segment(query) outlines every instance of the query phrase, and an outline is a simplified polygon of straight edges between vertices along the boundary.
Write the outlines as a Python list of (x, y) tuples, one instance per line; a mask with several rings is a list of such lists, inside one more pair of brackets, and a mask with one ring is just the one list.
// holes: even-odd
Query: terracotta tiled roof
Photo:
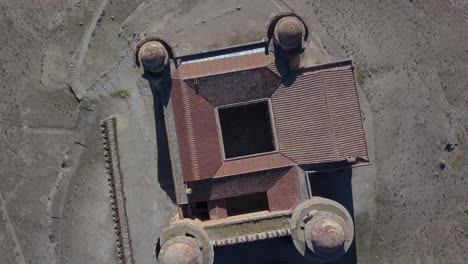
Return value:
[(278, 180), (290, 170), (290, 167), (286, 168), (272, 169), (271, 170), (242, 174), (235, 177), (226, 177), (209, 179), (191, 182), (189, 187), (193, 189), (191, 197), (191, 201), (201, 201), (212, 200), (260, 192), (265, 192), (271, 188)]
[(282, 84), (272, 96), (273, 115), (275, 120), (280, 152), (299, 164), (307, 164), (338, 161), (344, 160), (348, 157), (359, 157), (367, 159), (367, 151), (358, 98), (354, 78), (352, 65), (346, 65), (329, 69), (307, 69), (294, 76), (293, 84), (287, 87)]
[(337, 155), (337, 160), (342, 160), (348, 157), (359, 157), (368, 159), (368, 155), (359, 103), (358, 96), (354, 80), (354, 75), (351, 68), (345, 68), (345, 69), (333, 71), (325, 71), (321, 73), (326, 93), (327, 103), (329, 111), (330, 121), (335, 139)]
[[(172, 84), (171, 95), (183, 177), (185, 181), (195, 181), (250, 173), (300, 164), (310, 164), (345, 160), (349, 156), (367, 158), (367, 150), (352, 66), (350, 62), (344, 62), (313, 67), (302, 69), (291, 76), (281, 79), (274, 63), (274, 56), (262, 53), (250, 54), (182, 64), (172, 75)], [(225, 161), (222, 154), (221, 138), (216, 119), (216, 106), (253, 100), (262, 98), (271, 98), (273, 114), (278, 144), (278, 153)]]
[(192, 89), (181, 80), (173, 80), (173, 86), (171, 90), (171, 100), (173, 105), (176, 128), (183, 177), (186, 181), (203, 179), (213, 177), (222, 163), (221, 148), (218, 138), (218, 133), (215, 114), (215, 109), (203, 97), (196, 95), (195, 91)]
[(190, 79), (216, 75), (264, 67), (270, 64), (274, 59), (273, 54), (267, 55), (261, 52), (256, 53), (222, 58), (218, 59), (184, 63), (172, 74), (173, 78)]
[(215, 106), (231, 104), (238, 102), (253, 100), (264, 98), (269, 98), (275, 91), (281, 83), (281, 78), (269, 69), (265, 67), (246, 70), (236, 72), (232, 72), (216, 75), (183, 80), (200, 95), (206, 99), (211, 105)]
[(247, 173), (285, 167), (295, 165), (295, 163), (282, 155), (283, 154), (275, 153), (274, 154), (270, 154), (251, 157), (238, 159), (234, 160), (225, 161), (219, 169), (214, 177), (216, 178)]

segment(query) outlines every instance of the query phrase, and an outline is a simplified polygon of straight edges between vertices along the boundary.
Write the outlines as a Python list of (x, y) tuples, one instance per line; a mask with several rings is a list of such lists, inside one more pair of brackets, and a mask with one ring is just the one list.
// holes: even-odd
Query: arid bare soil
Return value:
[[(468, 256), (468, 7), (468, 0), (348, 1), (341, 0), (317, 1), (274, 0), (266, 1), (217, 1), (213, 0), (183, 1), (74, 0), (18, 1), (0, 0), (0, 252), (0, 263), (118, 263), (99, 130), (99, 119), (112, 115), (120, 117), (119, 131), (122, 145), (122, 169), (125, 179), (130, 230), (136, 263), (154, 263), (154, 241), (175, 211), (164, 168), (168, 168), (168, 162), (158, 159), (157, 130), (154, 121), (163, 118), (154, 107), (152, 94), (131, 63), (133, 44), (145, 34), (162, 36), (172, 44), (179, 55), (260, 40), (265, 36), (266, 25), (272, 16), (282, 11), (295, 11), (304, 18), (316, 38), (320, 40), (332, 60), (353, 57), (372, 166), (352, 170), (352, 189), (356, 236), (356, 258), (358, 263), (466, 263)], [(288, 248), (286, 239), (267, 244), (256, 243), (251, 246), (224, 248), (214, 252), (218, 263), (297, 263), (297, 257), (280, 251)], [(93, 93), (97, 94), (92, 103), (76, 100)], [(70, 81), (70, 64), (80, 72)], [(117, 90), (127, 90), (129, 96), (118, 97)]]

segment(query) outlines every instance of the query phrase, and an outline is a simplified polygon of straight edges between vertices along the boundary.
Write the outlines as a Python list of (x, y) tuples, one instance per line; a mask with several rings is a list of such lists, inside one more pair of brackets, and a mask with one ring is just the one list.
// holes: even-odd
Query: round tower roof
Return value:
[(302, 42), (303, 37), (305, 33), (305, 29), (303, 23), (297, 18), (293, 16), (287, 16), (280, 19), (275, 26), (274, 37), (275, 42), (285, 50), (289, 50), (298, 47)]
[(138, 58), (141, 66), (147, 71), (155, 73), (158, 73), (162, 71), (168, 63), (168, 53), (166, 49), (162, 43), (158, 41), (148, 41), (141, 46), (138, 52)]
[(338, 252), (343, 249), (343, 247), (346, 237), (345, 229), (339, 222), (333, 219), (325, 218), (318, 221), (312, 221), (308, 222), (305, 229), (306, 234), (305, 235), (307, 242), (308, 246), (313, 247), (310, 249), (320, 256), (325, 257)]
[(163, 264), (202, 264), (202, 254), (200, 249), (197, 245), (195, 239), (187, 237), (177, 237), (172, 239), (165, 244), (161, 250), (158, 260)]

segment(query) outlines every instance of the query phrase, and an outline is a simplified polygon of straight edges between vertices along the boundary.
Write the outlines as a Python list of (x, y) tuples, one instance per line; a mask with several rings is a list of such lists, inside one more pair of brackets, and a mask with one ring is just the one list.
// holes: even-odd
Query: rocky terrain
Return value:
[[(468, 48), (468, 0), (350, 1), (338, 0), (316, 1), (277, 0), (265, 1), (217, 1), (213, 0), (181, 1), (74, 0), (18, 1), (0, 0), (0, 212), (0, 263), (117, 263), (112, 221), (98, 121), (110, 115), (119, 116), (123, 150), (122, 169), (126, 181), (129, 221), (136, 263), (154, 263), (153, 242), (174, 213), (174, 207), (163, 168), (169, 165), (158, 157), (156, 120), (162, 115), (154, 105), (153, 96), (132, 64), (133, 46), (144, 35), (158, 35), (169, 41), (179, 55), (260, 40), (271, 17), (280, 12), (293, 11), (302, 16), (333, 59), (353, 58), (372, 166), (353, 169), (352, 184), (356, 230), (356, 259), (358, 263), (466, 263), (468, 256)], [(215, 253), (219, 263), (297, 263), (297, 256), (289, 254), (290, 241), (282, 240), (219, 249)], [(83, 98), (96, 93), (92, 102)]]

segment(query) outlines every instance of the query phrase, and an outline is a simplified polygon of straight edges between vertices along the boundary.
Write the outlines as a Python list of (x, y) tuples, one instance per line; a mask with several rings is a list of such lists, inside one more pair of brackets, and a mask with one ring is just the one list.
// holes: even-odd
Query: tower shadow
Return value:
[[(306, 177), (310, 178), (309, 179), (312, 195), (330, 199), (339, 203), (347, 209), (351, 216), (355, 225), (354, 216), (354, 210), (352, 188), (352, 168), (346, 163), (344, 164), (325, 164), (314, 168), (313, 172), (308, 172)], [(357, 259), (355, 239), (344, 256), (331, 264), (357, 264)], [(333, 169), (337, 167), (341, 169)]]
[[(253, 242), (215, 248), (215, 263), (237, 263), (252, 264), (256, 263), (265, 264), (269, 263), (274, 264), (284, 264), (288, 263), (301, 264), (310, 264), (311, 262), (298, 253), (290, 236), (280, 238)], [(344, 164), (324, 164), (313, 166), (308, 166), (301, 168), (307, 171), (304, 176), (309, 178), (312, 195), (331, 199), (341, 204), (347, 209), (354, 220), (354, 211), (352, 189), (351, 184), (352, 172), (352, 168)], [(355, 240), (353, 242), (346, 255), (330, 264), (356, 264), (357, 260)], [(333, 169), (339, 167), (340, 169)]]
[(282, 80), (282, 84), (286, 87), (290, 87), (293, 83), (294, 84), (297, 78), (297, 75), (291, 72), (289, 66), (288, 54), (280, 49), (281, 48), (275, 48), (274, 50), (275, 62), (275, 67), (278, 72), (280, 75)]
[(150, 76), (144, 75), (143, 77), (148, 81), (153, 97), (153, 101), (155, 121), (158, 161), (158, 176), (157, 178), (161, 188), (166, 193), (173, 203), (176, 203), (176, 197), (171, 162), (171, 158), (169, 150), (169, 146), (166, 127), (164, 110), (167, 103), (167, 99), (164, 92), (170, 84), (170, 78), (168, 78), (169, 74), (165, 72), (160, 76)]

